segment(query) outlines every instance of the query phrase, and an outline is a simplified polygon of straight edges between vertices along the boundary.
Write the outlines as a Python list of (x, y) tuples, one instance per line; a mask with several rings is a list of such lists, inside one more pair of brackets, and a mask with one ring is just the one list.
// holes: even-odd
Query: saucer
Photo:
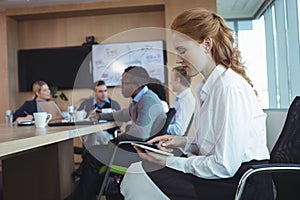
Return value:
[(29, 126), (34, 125), (35, 122), (31, 120), (20, 120), (22, 121), (18, 121), (17, 124), (19, 126)]

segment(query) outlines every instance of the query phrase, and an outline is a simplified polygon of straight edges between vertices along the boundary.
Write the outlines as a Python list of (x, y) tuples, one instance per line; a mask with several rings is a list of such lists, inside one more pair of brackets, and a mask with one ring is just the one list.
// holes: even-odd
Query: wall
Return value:
[(8, 67), (7, 52), (7, 28), (6, 17), (4, 14), (0, 14), (0, 47), (1, 45), (0, 52), (0, 83), (1, 87), (0, 92), (1, 101), (0, 108), (0, 123), (2, 122), (3, 124), (4, 120), (4, 114), (6, 109), (9, 108), (9, 101), (10, 97), (9, 92), (9, 85), (8, 81), (9, 77)]
[[(155, 12), (133, 13), (116, 14), (92, 16), (77, 17), (41, 20), (30, 20), (19, 22), (19, 48), (24, 49), (50, 47), (69, 46), (80, 45), (85, 42), (85, 36), (94, 34), (96, 41), (100, 42), (115, 34), (131, 29), (141, 27), (164, 27), (164, 20), (161, 20), (164, 16), (162, 11), (157, 11)], [(67, 108), (67, 104), (76, 104), (79, 102), (72, 102), (72, 92), (68, 91), (64, 91), (70, 99), (70, 101), (66, 103), (59, 100), (57, 102), (61, 108), (63, 110)], [(18, 100), (18, 104), (20, 104), (28, 97), (24, 95)], [(86, 93), (85, 91), (76, 95), (82, 96), (78, 99), (84, 98)], [(121, 102), (125, 107), (125, 104), (122, 96), (119, 96)], [(106, 26), (109, 25), (109, 28)]]
[[(96, 3), (76, 4), (53, 6), (47, 6), (36, 8), (25, 8), (11, 9), (0, 11), (0, 23), (1, 27), (0, 34), (0, 42), (1, 46), (0, 55), (0, 69), (1, 75), (0, 82), (2, 89), (0, 94), (3, 99), (0, 105), (0, 115), (8, 108), (15, 109), (23, 103), (23, 101), (32, 97), (32, 93), (22, 93), (18, 92), (16, 53), (18, 49), (27, 48), (57, 47), (66, 46), (79, 45), (83, 43), (86, 35), (94, 35), (97, 41), (99, 42), (117, 33), (134, 28), (150, 26), (157, 27), (169, 27), (170, 23), (178, 13), (185, 9), (193, 7), (200, 6), (216, 10), (216, 2), (203, 0), (188, 0), (184, 1), (178, 0), (121, 0), (119, 1), (108, 1)], [(74, 104), (78, 104), (81, 102), (64, 102), (57, 100), (58, 103), (62, 110), (65, 110), (67, 105)], [(93, 93), (89, 90), (79, 90), (82, 97), (89, 96)], [(73, 90), (64, 91), (71, 100), (73, 95)], [(120, 96), (121, 104), (125, 106), (129, 102)], [(174, 66), (174, 60), (170, 59), (168, 65)], [(108, 92), (116, 94), (120, 88)], [(0, 123), (4, 122), (4, 118), (0, 118)], [(171, 97), (170, 102), (174, 101)]]
[[(9, 29), (7, 36), (8, 56), (8, 65), (9, 81), (8, 79), (9, 87), (9, 95), (10, 99), (12, 99), (17, 99), (21, 97), (18, 94), (18, 85), (17, 87), (18, 82), (15, 80), (18, 80), (18, 77), (16, 53), (15, 49), (18, 48), (19, 44), (17, 39), (15, 38), (18, 38), (18, 23), (14, 20), (7, 18), (7, 25)], [(9, 107), (10, 109), (14, 108), (18, 106), (17, 101), (12, 101), (10, 100), (9, 103), (10, 103)]]

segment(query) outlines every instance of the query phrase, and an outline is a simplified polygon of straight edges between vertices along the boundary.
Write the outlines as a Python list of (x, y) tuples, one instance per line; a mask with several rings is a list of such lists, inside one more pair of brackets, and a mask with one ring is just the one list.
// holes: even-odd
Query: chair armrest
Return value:
[(242, 194), (245, 188), (246, 183), (249, 177), (250, 177), (257, 174), (264, 173), (284, 172), (300, 172), (300, 164), (284, 163), (269, 163), (271, 164), (266, 164), (252, 165), (250, 169), (245, 172), (241, 178), (238, 185), (235, 196), (235, 200), (237, 200), (241, 199)]

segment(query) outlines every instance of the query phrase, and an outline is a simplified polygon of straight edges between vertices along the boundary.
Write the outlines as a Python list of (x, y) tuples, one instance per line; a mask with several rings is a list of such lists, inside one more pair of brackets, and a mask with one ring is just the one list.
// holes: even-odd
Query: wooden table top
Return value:
[(50, 127), (42, 128), (37, 128), (34, 126), (22, 126), (6, 127), (4, 124), (0, 125), (0, 158), (9, 155), (27, 150), (62, 141), (86, 135), (99, 131), (104, 130), (115, 127), (115, 122), (110, 122), (94, 125), (67, 126)]

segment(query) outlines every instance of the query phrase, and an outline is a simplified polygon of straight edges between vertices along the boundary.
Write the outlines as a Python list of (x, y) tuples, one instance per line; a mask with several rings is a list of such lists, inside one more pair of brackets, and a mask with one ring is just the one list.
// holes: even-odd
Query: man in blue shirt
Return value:
[[(121, 108), (118, 102), (117, 102), (113, 100), (108, 97), (107, 87), (104, 81), (102, 80), (101, 80), (96, 83), (94, 91), (94, 98), (90, 98), (83, 101), (78, 109), (79, 110), (85, 110), (86, 113), (88, 113), (90, 118), (93, 118), (95, 108), (97, 108), (96, 113), (101, 113), (103, 109), (110, 108), (115, 111), (120, 110)], [(90, 137), (87, 137), (83, 138), (84, 144), (88, 149), (91, 145), (99, 144), (102, 141), (107, 142), (107, 140), (113, 139), (115, 130), (119, 128), (120, 127), (116, 127), (106, 130), (107, 131), (102, 131), (98, 134), (94, 135), (90, 135)]]
[(107, 88), (105, 82), (102, 80), (101, 80), (97, 82), (97, 83), (94, 90), (94, 98), (87, 99), (83, 101), (78, 109), (79, 110), (85, 110), (87, 114), (88, 113), (90, 114), (96, 107), (99, 108), (95, 111), (97, 112), (101, 112), (101, 109), (104, 108), (111, 108), (114, 110), (120, 110), (121, 107), (120, 107), (119, 103), (109, 98), (108, 95)]
[[(79, 110), (85, 110), (85, 112), (89, 114), (89, 116), (94, 114), (92, 112), (97, 108), (96, 112), (101, 113), (102, 109), (109, 108), (113, 109), (114, 110), (120, 110), (121, 107), (120, 107), (119, 103), (113, 100), (108, 97), (107, 87), (104, 81), (102, 80), (101, 80), (96, 83), (94, 90), (94, 97), (92, 98), (87, 99), (83, 101), (78, 109)], [(91, 134), (87, 136), (82, 137), (83, 145), (83, 153), (82, 157), (84, 157), (84, 155), (87, 151), (87, 149), (93, 145), (105, 143), (114, 138), (114, 131), (120, 127), (114, 127), (116, 128), (112, 128), (105, 131), (99, 131), (93, 134)], [(74, 175), (76, 179), (81, 176), (81, 173), (82, 163), (79, 168), (74, 173)]]

